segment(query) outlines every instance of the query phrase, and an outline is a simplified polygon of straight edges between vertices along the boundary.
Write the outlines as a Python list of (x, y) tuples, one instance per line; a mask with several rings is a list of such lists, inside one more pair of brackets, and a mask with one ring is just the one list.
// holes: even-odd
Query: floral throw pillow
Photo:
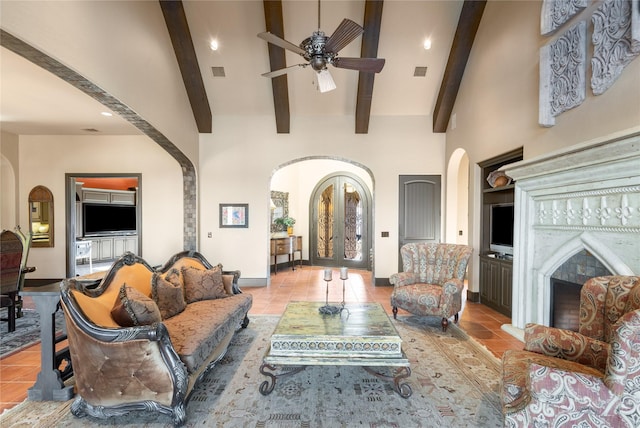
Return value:
[(111, 311), (112, 318), (122, 327), (129, 327), (145, 325), (149, 325), (161, 321), (161, 315), (158, 307), (154, 300), (130, 286), (123, 284), (120, 289), (117, 299)]
[(227, 295), (224, 286), (222, 276), (222, 266), (218, 265), (211, 269), (203, 270), (192, 267), (183, 267), (182, 270), (184, 285), (185, 296), (187, 303), (203, 300), (208, 300), (226, 297)]
[(185, 309), (186, 305), (183, 288), (180, 277), (180, 272), (176, 269), (172, 269), (164, 276), (154, 273), (151, 280), (151, 285), (152, 297), (158, 306), (163, 320), (174, 316), (180, 313)]

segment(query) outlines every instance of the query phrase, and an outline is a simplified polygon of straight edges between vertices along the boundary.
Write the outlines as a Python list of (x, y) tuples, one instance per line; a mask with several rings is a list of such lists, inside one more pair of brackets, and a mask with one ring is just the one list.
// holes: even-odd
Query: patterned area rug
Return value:
[[(0, 358), (4, 357), (40, 342), (40, 333), (39, 314), (34, 310), (24, 309), (22, 318), (16, 318), (16, 328), (14, 332), (8, 333), (8, 323), (4, 322), (0, 323)], [(61, 311), (57, 311), (55, 316), (56, 328), (56, 334), (62, 333), (64, 322), (64, 317)], [(3, 308), (0, 312), (0, 317), (7, 318), (7, 309)]]
[[(503, 426), (498, 392), (500, 363), (496, 358), (452, 324), (446, 333), (441, 332), (439, 319), (433, 318), (402, 317), (393, 322), (403, 340), (403, 347), (411, 363), (412, 373), (407, 380), (413, 391), (411, 397), (404, 399), (394, 392), (391, 384), (368, 373), (360, 367), (343, 366), (308, 367), (300, 373), (278, 379), (275, 389), (270, 395), (262, 396), (257, 388), (267, 378), (259, 373), (259, 368), (278, 318), (270, 316), (252, 316), (250, 326), (235, 336), (224, 359), (197, 386), (187, 407), (187, 426), (240, 427), (493, 427)], [(101, 422), (88, 418), (78, 419), (69, 413), (70, 401), (64, 403), (27, 401), (2, 415), (0, 421), (1, 427), (34, 426), (78, 427), (95, 426), (124, 426), (170, 427), (171, 422), (167, 416), (134, 414)]]

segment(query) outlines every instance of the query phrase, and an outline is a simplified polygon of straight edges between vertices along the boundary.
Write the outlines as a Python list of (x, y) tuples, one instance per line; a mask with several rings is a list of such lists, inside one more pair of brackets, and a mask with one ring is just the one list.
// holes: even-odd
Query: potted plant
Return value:
[(286, 216), (284, 216), (274, 220), (275, 223), (280, 226), (282, 230), (286, 229), (289, 236), (293, 234), (293, 225), (297, 222), (294, 218)]

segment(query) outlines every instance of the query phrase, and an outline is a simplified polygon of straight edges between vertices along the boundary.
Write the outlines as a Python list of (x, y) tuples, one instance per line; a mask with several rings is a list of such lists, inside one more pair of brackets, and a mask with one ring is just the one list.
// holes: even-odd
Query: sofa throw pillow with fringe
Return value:
[(149, 325), (161, 321), (161, 315), (158, 307), (154, 300), (130, 286), (123, 284), (120, 289), (117, 299), (111, 311), (112, 318), (122, 327), (130, 327), (144, 325)]
[(172, 269), (164, 276), (154, 273), (151, 279), (151, 287), (152, 297), (159, 309), (163, 320), (170, 318), (184, 311), (186, 304), (184, 296), (184, 292), (182, 282), (180, 276), (180, 272), (176, 269)]
[(217, 265), (211, 269), (203, 270), (192, 267), (182, 267), (183, 283), (187, 303), (203, 300), (208, 300), (226, 297), (227, 295), (224, 286), (222, 276), (222, 265)]

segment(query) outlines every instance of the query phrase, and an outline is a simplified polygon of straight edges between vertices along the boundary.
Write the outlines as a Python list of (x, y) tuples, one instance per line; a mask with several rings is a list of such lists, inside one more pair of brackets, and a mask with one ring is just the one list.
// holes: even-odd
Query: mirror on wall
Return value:
[(275, 191), (271, 191), (271, 232), (274, 233), (281, 231), (279, 227), (274, 221), (279, 218), (288, 216), (289, 209), (288, 208), (288, 192)]
[(33, 188), (29, 195), (29, 222), (31, 227), (32, 237), (32, 247), (54, 247), (54, 218), (53, 195), (49, 189), (40, 185)]

